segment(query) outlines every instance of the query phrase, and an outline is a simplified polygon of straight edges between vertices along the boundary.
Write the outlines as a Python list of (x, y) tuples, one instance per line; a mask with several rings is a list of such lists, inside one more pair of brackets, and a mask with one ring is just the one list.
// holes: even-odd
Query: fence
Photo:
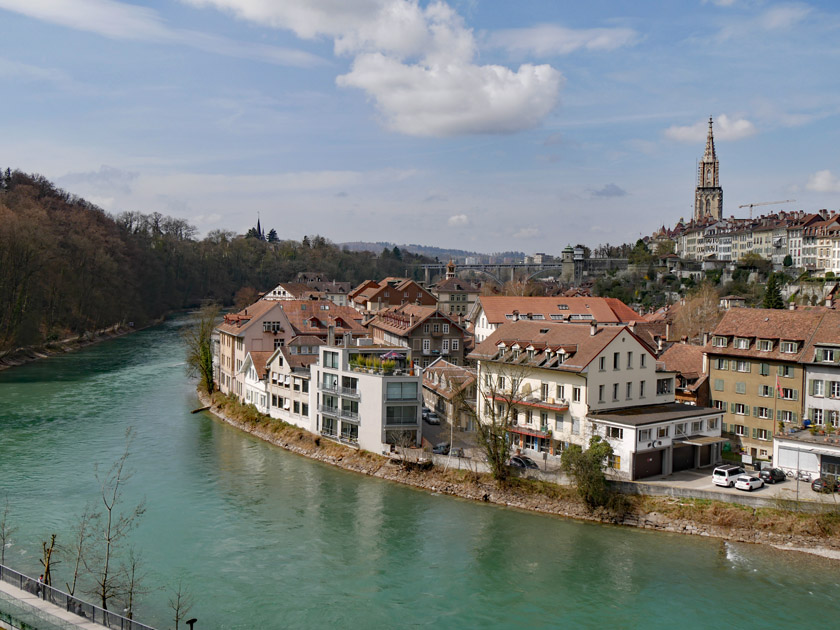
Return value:
[(113, 630), (155, 630), (151, 627), (81, 600), (60, 590), (47, 585), (3, 565), (0, 565), (0, 580), (10, 584), (21, 590), (35, 595), (44, 600), (69, 612), (77, 615), (84, 620), (99, 624)]

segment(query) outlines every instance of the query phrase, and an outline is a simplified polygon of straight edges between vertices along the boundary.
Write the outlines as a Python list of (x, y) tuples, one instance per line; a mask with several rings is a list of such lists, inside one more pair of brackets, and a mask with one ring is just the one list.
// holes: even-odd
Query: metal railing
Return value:
[(345, 409), (341, 409), (340, 414), (341, 418), (349, 420), (359, 422), (359, 412), (354, 412), (350, 410)]
[(339, 408), (337, 407), (326, 406), (322, 405), (318, 405), (318, 410), (322, 413), (335, 416), (339, 416), (340, 412)]
[(340, 387), (338, 393), (344, 396), (351, 397), (360, 398), (360, 393), (358, 389), (354, 388)]
[(155, 630), (151, 627), (81, 600), (60, 590), (47, 585), (3, 565), (0, 565), (0, 580), (10, 584), (21, 590), (35, 595), (41, 599), (72, 613), (87, 621), (95, 623), (111, 629), (128, 630)]

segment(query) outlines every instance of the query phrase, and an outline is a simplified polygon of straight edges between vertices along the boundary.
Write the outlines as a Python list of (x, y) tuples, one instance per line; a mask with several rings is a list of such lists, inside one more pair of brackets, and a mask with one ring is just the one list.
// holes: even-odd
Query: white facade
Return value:
[(244, 392), (240, 400), (245, 404), (251, 404), (255, 406), (260, 413), (267, 414), (268, 410), (267, 380), (265, 377), (265, 370), (258, 366), (256, 366), (250, 353), (249, 352), (239, 373), (243, 386)]
[[(310, 431), (314, 432), (314, 416), (311, 412), (310, 401), (310, 372), (309, 367), (303, 367), (293, 368), (290, 361), (292, 348), (298, 351), (299, 347), (285, 347), (275, 351), (268, 363), (268, 392), (269, 416)], [(314, 353), (313, 360), (317, 354), (317, 346), (306, 347)]]
[(817, 358), (818, 363), (805, 365), (805, 391), (804, 414), (803, 419), (807, 419), (817, 426), (827, 426), (836, 429), (840, 428), (840, 346), (829, 348), (817, 348)]

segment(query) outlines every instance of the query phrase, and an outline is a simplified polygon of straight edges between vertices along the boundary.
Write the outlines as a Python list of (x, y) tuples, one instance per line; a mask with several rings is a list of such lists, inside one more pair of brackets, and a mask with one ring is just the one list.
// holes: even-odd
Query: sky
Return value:
[(692, 215), (697, 161), (703, 156), (708, 118), (713, 116), (725, 216), (747, 217), (745, 204), (792, 199), (788, 203), (757, 208), (753, 211), (840, 209), (840, 4), (833, 2), (777, 2), (770, 0), (521, 1), (449, 0), (0, 0), (0, 166), (42, 175), (114, 214), (125, 211), (156, 212), (187, 219), (204, 235), (217, 228), (243, 233), (258, 221), (287, 239), (319, 234), (335, 242), (363, 240), (414, 243), (485, 252), (508, 251), (559, 253), (566, 244), (628, 243)]

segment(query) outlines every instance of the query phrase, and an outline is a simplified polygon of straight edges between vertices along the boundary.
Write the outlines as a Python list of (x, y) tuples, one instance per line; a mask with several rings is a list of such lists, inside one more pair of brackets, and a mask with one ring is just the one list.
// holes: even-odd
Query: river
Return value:
[[(180, 579), (193, 592), (196, 629), (457, 627), (464, 628), (562, 627), (583, 628), (836, 628), (840, 614), (840, 569), (829, 560), (751, 545), (578, 522), (444, 497), (338, 470), (265, 444), (205, 414), (189, 414), (197, 404), (193, 383), (185, 375), (179, 329), (187, 320), (181, 316), (159, 326), (71, 353), (0, 372), (0, 503), (8, 495), (17, 532), (6, 554), (7, 565), (37, 576), (41, 543), (53, 532), (67, 546), (73, 522), (86, 504), (100, 497), (94, 466), (107, 467), (123, 452), (127, 427), (136, 430), (129, 463), (132, 472), (121, 504), (127, 509), (145, 499), (146, 511), (130, 538), (149, 570), (136, 618), (161, 629), (173, 627), (168, 590)], [(65, 556), (56, 571), (56, 586), (69, 578), (70, 560)]]

